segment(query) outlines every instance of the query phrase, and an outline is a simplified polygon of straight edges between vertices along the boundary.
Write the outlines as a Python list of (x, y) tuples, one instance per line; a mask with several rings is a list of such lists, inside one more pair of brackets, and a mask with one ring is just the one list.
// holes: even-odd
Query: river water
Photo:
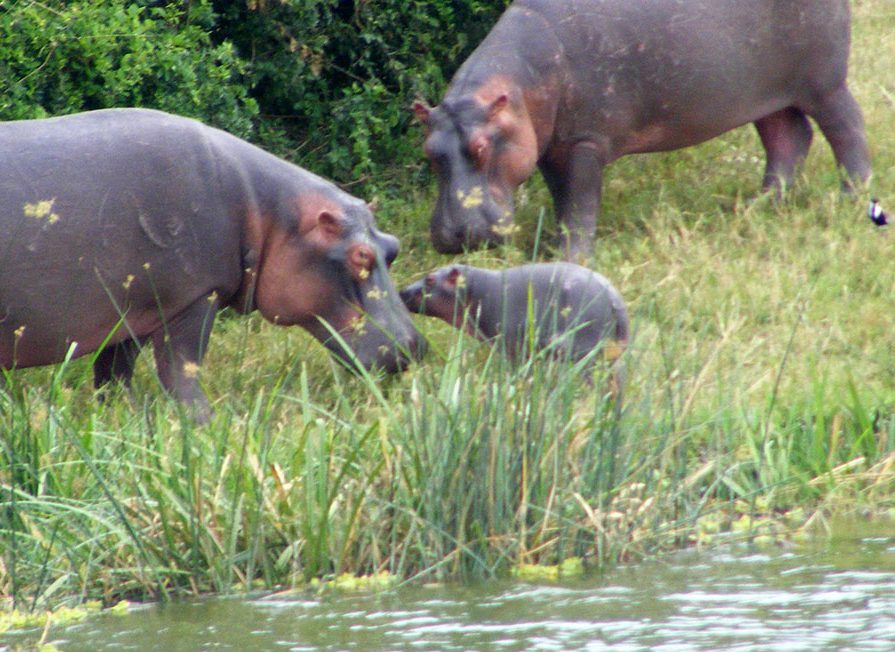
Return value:
[(742, 547), (710, 552), (686, 552), (664, 559), (619, 567), (602, 576), (558, 584), (511, 581), (468, 586), (416, 586), (378, 594), (316, 594), (308, 592), (206, 600), (142, 607), (125, 616), (105, 615), (50, 633), (60, 650), (596, 650), (680, 652), (702, 650), (895, 650), (895, 527), (853, 525), (822, 544), (787, 549), (758, 550)]

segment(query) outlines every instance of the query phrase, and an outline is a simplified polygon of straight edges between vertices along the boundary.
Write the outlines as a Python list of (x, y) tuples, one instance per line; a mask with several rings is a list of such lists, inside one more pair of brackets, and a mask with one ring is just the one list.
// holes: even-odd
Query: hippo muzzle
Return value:
[(467, 192), (462, 190), (440, 192), (430, 225), (430, 235), (434, 248), (440, 253), (451, 254), (460, 253), (464, 250), (484, 246), (493, 247), (504, 243), (512, 230), (513, 212), (512, 204), (502, 205), (492, 198), (487, 191), (483, 194), (480, 186), (474, 186), (472, 191)]
[(415, 327), (386, 269), (398, 254), (398, 240), (392, 236), (376, 231), (374, 237), (385, 264), (379, 264), (372, 271), (370, 281), (358, 295), (355, 302), (356, 316), (348, 325), (342, 325), (337, 338), (330, 330), (327, 337), (321, 338), (325, 346), (350, 368), (356, 369), (358, 365), (368, 370), (380, 370), (390, 374), (404, 371), (412, 361), (421, 359), (428, 349), (426, 340)]
[(411, 325), (406, 333), (397, 337), (385, 332), (375, 325), (367, 323), (362, 327), (369, 331), (358, 337), (349, 336), (331, 337), (323, 341), (325, 346), (350, 370), (357, 371), (359, 366), (369, 371), (380, 371), (390, 374), (398, 373), (408, 368), (411, 362), (421, 359), (426, 353), (428, 346), (424, 337)]
[(400, 298), (409, 312), (418, 314), (422, 314), (425, 288), (425, 279), (422, 279), (404, 288), (400, 292)]

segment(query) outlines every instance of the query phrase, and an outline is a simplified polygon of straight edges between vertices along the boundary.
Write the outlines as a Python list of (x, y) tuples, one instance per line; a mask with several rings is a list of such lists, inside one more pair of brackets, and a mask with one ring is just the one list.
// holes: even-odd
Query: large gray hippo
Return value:
[(439, 194), (430, 225), (434, 248), (449, 254), (471, 245), (500, 242), (513, 225), (513, 191), (539, 167), (552, 194), (557, 218), (567, 228), (566, 255), (574, 258), (591, 248), (600, 206), (603, 166), (626, 154), (677, 149), (701, 142), (753, 121), (768, 155), (763, 186), (776, 189), (790, 183), (811, 142), (812, 129), (806, 116), (813, 117), (831, 145), (837, 162), (854, 182), (864, 182), (871, 174), (861, 111), (846, 85), (850, 37), (850, 0), (516, 0), (454, 77), (440, 105), (432, 110), (420, 101), (413, 105), (417, 116), (429, 129), (424, 149), (438, 176)]
[(399, 252), (396, 238), (377, 230), (367, 205), (323, 179), (231, 135), (189, 119), (149, 110), (111, 109), (56, 118), (0, 123), (0, 367), (7, 369), (59, 363), (72, 348), (74, 357), (97, 351), (93, 371), (97, 387), (114, 378), (129, 382), (140, 345), (151, 339), (161, 384), (176, 398), (193, 405), (200, 420), (208, 416), (208, 405), (197, 378), (216, 312), (227, 305), (243, 313), (258, 309), (266, 319), (281, 325), (301, 324), (341, 358), (394, 373), (423, 352), (426, 343), (413, 326), (386, 269)]

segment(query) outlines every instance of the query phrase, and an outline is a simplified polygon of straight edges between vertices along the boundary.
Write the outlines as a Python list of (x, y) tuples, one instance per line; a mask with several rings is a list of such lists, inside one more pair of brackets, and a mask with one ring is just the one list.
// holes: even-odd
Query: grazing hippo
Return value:
[(502, 337), (507, 355), (517, 359), (525, 353), (531, 331), (529, 315), (534, 316), (535, 349), (542, 350), (555, 345), (557, 352), (579, 361), (596, 347), (605, 336), (616, 344), (605, 348), (607, 357), (616, 359), (629, 338), (629, 320), (623, 299), (606, 278), (584, 267), (569, 263), (539, 263), (495, 271), (457, 264), (441, 268), (402, 290), (400, 296), (410, 311), (440, 318), (457, 327), (465, 326), (470, 334), (484, 340)]
[(421, 102), (413, 104), (417, 118), (428, 127), (425, 151), (438, 177), (439, 192), (430, 227), (434, 248), (443, 253), (459, 252), (464, 246), (500, 242), (513, 227), (513, 191), (539, 167), (552, 195), (558, 221), (566, 227), (565, 252), (569, 259), (590, 252), (600, 205), (603, 167), (623, 155), (676, 149), (699, 143), (749, 122), (755, 123), (767, 156), (763, 187), (779, 189), (790, 183), (811, 142), (812, 130), (806, 115), (815, 120), (831, 145), (837, 162), (855, 182), (869, 178), (870, 165), (861, 112), (846, 83), (850, 36), (849, 0), (690, 0), (516, 0), (453, 78), (441, 104), (432, 110)]
[(367, 205), (323, 179), (224, 132), (185, 118), (143, 109), (111, 109), (49, 119), (0, 123), (0, 233), (0, 367), (7, 369), (45, 365), (98, 351), (94, 364), (95, 386), (116, 378), (128, 383), (140, 345), (151, 339), (161, 384), (177, 399), (193, 405), (200, 420), (209, 416), (208, 403), (196, 379), (217, 310), (227, 305), (242, 313), (258, 309), (265, 318), (280, 325), (300, 324), (341, 358), (394, 373), (423, 351), (425, 343), (400, 300), (386, 269), (398, 254), (398, 240), (377, 230)]

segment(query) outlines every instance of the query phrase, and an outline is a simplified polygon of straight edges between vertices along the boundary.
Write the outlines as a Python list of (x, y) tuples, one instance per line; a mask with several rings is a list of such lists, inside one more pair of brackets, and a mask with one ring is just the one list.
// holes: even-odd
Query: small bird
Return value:
[(868, 214), (869, 217), (874, 224), (878, 226), (885, 226), (889, 224), (888, 216), (882, 209), (877, 198), (873, 198), (869, 203)]

